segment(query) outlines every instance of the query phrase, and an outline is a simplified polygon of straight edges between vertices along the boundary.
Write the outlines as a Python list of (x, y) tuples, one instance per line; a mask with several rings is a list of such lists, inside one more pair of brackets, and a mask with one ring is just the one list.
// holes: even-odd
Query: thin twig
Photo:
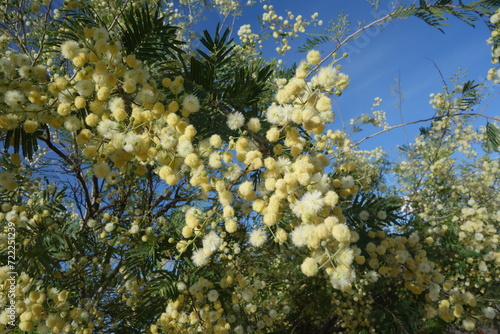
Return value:
[(32, 65), (35, 65), (37, 61), (41, 55), (44, 48), (45, 41), (47, 34), (47, 26), (49, 21), (52, 3), (52, 0), (51, 0), (46, 10), (42, 36), (41, 38), (39, 47), (35, 57), (33, 60)]
[(118, 21), (118, 20), (122, 15), (129, 1), (130, 0), (126, 0), (123, 5), (118, 15), (116, 15), (113, 21), (110, 26), (109, 25), (108, 31), (111, 31), (114, 27), (114, 26)]
[(355, 143), (351, 144), (351, 148), (359, 145), (363, 142), (367, 140), (383, 133), (388, 132), (394, 129), (402, 127), (409, 125), (421, 123), (444, 118), (449, 117), (474, 116), (482, 117), (488, 119), (496, 121), (500, 121), (500, 118), (487, 116), (480, 113), (461, 113), (457, 114), (450, 114), (439, 116), (435, 116), (425, 119), (409, 122), (392, 126), (368, 136)]
[(360, 28), (356, 31), (342, 40), (341, 42), (337, 44), (337, 46), (310, 71), (307, 76), (308, 77), (317, 70), (320, 66), (337, 52), (339, 48), (346, 44), (349, 41), (354, 38), (362, 32), (367, 29), (375, 25), (377, 25), (384, 21), (391, 19), (394, 12), (391, 12), (385, 16), (372, 22), (361, 28)]
[[(403, 117), (403, 103), (404, 97), (402, 92), (401, 79), (401, 73), (399, 70), (398, 74), (398, 78), (397, 76), (395, 87), (393, 92), (395, 96), (398, 100), (398, 102), (396, 102), (396, 107), (397, 107), (400, 118), (401, 124), (405, 123), (404, 122)], [(408, 134), (405, 127), (403, 127), (403, 129), (405, 137), (407, 144), (409, 143), (409, 139)]]
[(38, 139), (42, 140), (51, 150), (65, 161), (68, 166), (73, 166), (74, 173), (82, 188), (84, 192), (85, 197), (85, 201), (87, 209), (87, 218), (92, 211), (92, 204), (91, 199), (85, 178), (79, 164), (78, 166), (72, 159), (65, 154), (57, 147), (54, 144), (50, 139), (50, 133), (48, 129), (46, 129), (46, 137), (42, 136), (39, 136)]

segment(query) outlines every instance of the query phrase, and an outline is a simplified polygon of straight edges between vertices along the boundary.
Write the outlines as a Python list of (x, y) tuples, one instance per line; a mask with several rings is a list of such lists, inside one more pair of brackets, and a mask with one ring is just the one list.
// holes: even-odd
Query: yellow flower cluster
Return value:
[[(56, 333), (63, 332), (72, 332), (78, 327), (78, 333), (91, 334), (95, 325), (92, 320), (95, 310), (90, 306), (86, 308), (75, 307), (70, 301), (71, 292), (67, 290), (59, 290), (53, 287), (44, 285), (42, 281), (30, 276), (23, 271), (11, 276), (12, 269), (8, 265), (0, 267), (0, 302), (15, 302), (15, 308), (13, 313), (5, 307), (0, 314), (0, 329), (11, 328), (11, 321), (18, 319), (19, 329), (27, 332), (31, 331)], [(22, 248), (31, 246), (35, 241), (41, 228), (54, 231), (61, 225), (60, 217), (51, 215), (47, 208), (45, 199), (36, 197), (26, 201), (26, 205), (11, 205), (4, 202), (1, 207), (0, 220), (5, 227), (10, 226), (4, 222), (14, 223), (16, 232), (27, 228), (31, 233), (32, 239), (24, 239), (21, 243), (16, 245), (16, 253), (20, 252)], [(0, 232), (0, 249), (7, 249), (9, 244), (6, 230)], [(70, 264), (70, 270), (65, 275), (72, 275), (72, 270), (76, 271), (82, 269)], [(59, 279), (63, 278), (61, 271), (56, 271), (53, 276)], [(49, 186), (45, 191), (54, 192), (54, 187)], [(11, 285), (15, 287), (15, 292), (10, 290)], [(68, 260), (61, 256), (58, 260)], [(14, 286), (11, 281), (6, 281), (14, 278)], [(34, 187), (42, 187), (39, 183)]]
[[(216, 193), (218, 202), (214, 204), (214, 210), (203, 211), (189, 207), (185, 211), (185, 226), (181, 229), (184, 239), (177, 242), (177, 249), (182, 253), (193, 247), (192, 261), (197, 267), (207, 266), (213, 258), (238, 259), (239, 246), (228, 239), (237, 231), (244, 215), (251, 215), (255, 225), (249, 234), (249, 243), (256, 248), (263, 247), (271, 240), (281, 244), (289, 239), (295, 247), (308, 247), (311, 255), (303, 260), (301, 271), (308, 276), (318, 275), (320, 267), (329, 278), (331, 287), (348, 293), (356, 280), (356, 275), (352, 267), (354, 259), (362, 252), (354, 245), (359, 236), (345, 225), (346, 218), (338, 204), (341, 199), (356, 193), (362, 185), (370, 184), (369, 177), (360, 183), (349, 174), (355, 174), (357, 163), (351, 162), (340, 166), (341, 177), (331, 180), (326, 169), (332, 164), (328, 157), (318, 151), (331, 151), (335, 145), (348, 149), (349, 143), (341, 133), (331, 131), (321, 136), (327, 124), (334, 119), (329, 94), (333, 91), (346, 88), (349, 77), (339, 72), (337, 68), (329, 66), (319, 70), (317, 75), (308, 82), (304, 78), (294, 77), (278, 90), (276, 103), (266, 109), (266, 117), (272, 126), (265, 134), (267, 149), (257, 135), (262, 127), (258, 119), (245, 120), (245, 126), (239, 137), (232, 138), (227, 145), (222, 145), (220, 137), (215, 135), (208, 139), (209, 145), (205, 145), (203, 141), (188, 150), (183, 162), (190, 171), (190, 184), (201, 189), (203, 194)], [(196, 300), (182, 296), (162, 316), (158, 324), (151, 327), (154, 332), (160, 327), (169, 332), (182, 332), (187, 324), (203, 323), (204, 332), (225, 333), (232, 329), (239, 331), (234, 319), (223, 315), (217, 307), (213, 307), (204, 300), (211, 297), (209, 292), (218, 287), (212, 282), (185, 288)], [(248, 303), (244, 310), (251, 313), (260, 312), (258, 306), (250, 302), (257, 291), (248, 288), (247, 278), (229, 273), (228, 278), (218, 283), (223, 290), (237, 280), (239, 288), (232, 294), (238, 307), (242, 299)], [(305, 136), (298, 131), (295, 124), (301, 126), (313, 136), (319, 135), (316, 141), (308, 142)], [(272, 317), (267, 313), (257, 324), (257, 329), (272, 325)], [(296, 218), (288, 225), (283, 220), (283, 212), (292, 212)], [(260, 180), (256, 185), (250, 178), (250, 173), (261, 169)], [(171, 173), (172, 167), (165, 166), (160, 168), (160, 176), (164, 178)], [(319, 62), (317, 54), (312, 53), (308, 58), (312, 65)], [(212, 177), (220, 172), (222, 177)], [(234, 249), (233, 254), (228, 254), (229, 249)], [(267, 234), (274, 236), (268, 239)]]
[[(99, 302), (100, 292), (89, 299), (79, 298), (75, 292), (85, 287), (83, 279), (88, 273), (95, 280), (117, 276), (122, 284), (105, 297), (121, 302), (123, 309), (138, 312), (143, 300), (162, 269), (170, 271), (172, 263), (182, 263), (168, 301), (149, 329), (152, 333), (266, 333), (285, 323), (290, 311), (309, 317), (310, 312), (296, 310), (295, 300), (302, 298), (311, 282), (332, 305), (327, 317), (334, 315), (347, 333), (356, 333), (365, 328), (377, 333), (374, 311), (387, 299), (420, 301), (428, 319), (438, 317), (447, 322), (462, 322), (464, 329), (473, 330), (479, 320), (496, 318), (495, 304), (481, 296), (487, 289), (482, 282), (498, 282), (500, 258), (498, 228), (500, 203), (496, 193), (500, 163), (487, 157), (479, 159), (474, 144), (483, 142), (484, 128), (478, 133), (464, 121), (452, 119), (448, 113), (463, 111), (462, 86), (457, 84), (453, 91), (432, 95), (430, 103), (439, 113), (426, 136), (418, 137), (408, 154), (410, 161), (399, 163), (397, 172), (404, 176), (400, 186), (408, 201), (402, 209), (414, 219), (409, 225), (382, 231), (369, 223), (393, 218), (389, 208), (350, 210), (359, 192), (386, 193), (379, 164), (385, 154), (379, 149), (368, 151), (358, 150), (343, 131), (327, 129), (335, 117), (331, 101), (349, 86), (350, 78), (341, 71), (337, 54), (329, 65), (318, 50), (310, 51), (291, 79), (275, 78), (276, 91), (272, 102), (262, 109), (261, 118), (249, 117), (244, 110), (230, 112), (222, 125), (232, 130), (231, 138), (222, 133), (203, 137), (193, 118), (208, 106), (189, 90), (191, 86), (181, 75), (153, 73), (137, 56), (127, 53), (110, 30), (86, 26), (74, 40), (64, 40), (54, 51), (60, 52), (61, 69), (46, 57), (46, 65), (35, 65), (37, 58), (6, 52), (0, 60), (0, 111), (0, 130), (39, 134), (47, 146), (60, 144), (65, 152), (52, 152), (67, 163), (68, 175), (77, 175), (86, 197), (84, 218), (76, 214), (75, 204), (68, 204), (66, 217), (54, 208), (68, 203), (47, 204), (47, 198), (55, 198), (56, 188), (30, 179), (38, 165), (33, 161), (31, 170), (8, 166), (21, 164), (19, 154), (12, 155), (0, 173), (2, 191), (19, 191), (25, 205), (2, 204), (1, 224), (13, 224), (27, 235), (20, 246), (29, 249), (42, 232), (67, 237), (60, 227), (71, 226), (112, 254), (108, 259), (76, 252), (58, 253), (54, 260), (64, 262), (64, 269), (55, 271), (52, 276), (64, 283), (70, 276), (79, 282), (78, 286), (59, 290), (36, 281), (23, 272), (17, 277), (15, 311), (21, 331), (90, 333), (110, 326)], [(262, 20), (280, 46), (276, 50), (283, 54), (290, 49), (290, 40), (303, 33), (308, 25), (321, 22), (314, 13), (309, 22), (289, 12), (284, 19), (268, 4)], [(164, 246), (154, 272), (136, 275), (129, 254), (152, 245), (153, 252)], [(144, 208), (138, 194), (124, 195), (122, 189), (137, 189), (147, 180), (152, 196), (164, 192), (157, 203), (169, 202), (177, 191), (167, 215), (152, 199), (148, 208)], [(245, 24), (238, 32), (243, 46), (235, 51), (241, 56), (256, 55), (261, 39)], [(383, 111), (374, 110), (372, 115), (362, 115), (357, 121), (388, 128)], [(215, 5), (223, 15), (239, 11), (240, 1), (216, 0)], [(0, 267), (0, 305), (6, 298), (7, 267)], [(113, 8), (101, 15), (120, 26), (119, 9)], [(87, 4), (67, 1), (56, 17)], [(192, 14), (200, 2), (180, 1)], [(457, 159), (461, 153), (472, 160), (457, 169)], [(1, 230), (0, 249), (7, 249), (7, 235)], [(0, 313), (0, 329), (6, 328), (8, 314)], [(191, 15), (181, 27), (187, 30), (194, 19)], [(172, 22), (183, 15), (177, 12), (166, 19)], [(412, 175), (418, 182), (406, 183), (406, 175)], [(379, 287), (387, 287), (388, 296), (382, 296)], [(40, 5), (33, 5), (33, 12), (43, 11)], [(36, 261), (42, 274), (47, 269)], [(23, 198), (39, 187), (30, 199)], [(373, 109), (382, 101), (376, 98)]]
[[(426, 298), (429, 302), (426, 308), (428, 318), (438, 316), (448, 322), (463, 320), (463, 326), (469, 330), (474, 330), (477, 317), (484, 317), (481, 307), (490, 307), (488, 301), (481, 296), (487, 292), (483, 283), (498, 281), (498, 267), (500, 254), (498, 250), (498, 215), (499, 199), (494, 189), (498, 186), (498, 172), (500, 167), (497, 161), (485, 156), (479, 159), (480, 153), (475, 143), (481, 143), (485, 135), (483, 127), (479, 132), (463, 119), (442, 118), (433, 123), (427, 137), (416, 138), (414, 149), (419, 158), (400, 164), (403, 173), (422, 171), (417, 177), (423, 180), (419, 188), (402, 188), (410, 193), (411, 209), (422, 220), (421, 233), (429, 252), (444, 253), (436, 264), (436, 268), (446, 280), (440, 285), (431, 285)], [(442, 155), (440, 159), (428, 159), (428, 157), (436, 157), (438, 152), (459, 152), (469, 160), (461, 161), (459, 155)], [(445, 94), (436, 94), (434, 100), (441, 99), (436, 108), (452, 108), (443, 98)], [(440, 147), (432, 147), (430, 138), (440, 138), (441, 143)]]
[[(267, 327), (270, 329), (279, 316), (279, 312), (285, 313), (289, 312), (289, 307), (284, 307), (280, 310), (278, 299), (274, 296), (268, 299), (262, 300), (258, 293), (266, 288), (266, 283), (256, 277), (246, 276), (241, 273), (241, 268), (230, 268), (221, 274), (220, 281), (213, 283), (203, 278), (199, 279), (189, 286), (182, 280), (176, 284), (181, 294), (177, 299), (169, 303), (157, 323), (151, 326), (150, 330), (154, 333), (188, 333), (194, 328), (209, 333), (243, 333), (251, 328), (245, 325), (245, 317), (256, 319), (253, 329), (259, 333)], [(231, 301), (225, 304), (219, 298), (222, 293)]]
[(288, 11), (286, 17), (278, 15), (275, 10), (273, 5), (264, 5), (263, 8), (266, 12), (262, 16), (262, 20), (265, 28), (271, 29), (273, 38), (281, 45), (276, 47), (276, 51), (281, 54), (284, 54), (291, 49), (289, 42), (291, 39), (299, 37), (299, 33), (305, 33), (305, 28), (309, 25), (313, 23), (320, 25), (322, 24), (322, 20), (317, 20), (318, 12), (311, 15), (311, 21), (305, 21), (302, 15), (295, 16), (291, 11)]

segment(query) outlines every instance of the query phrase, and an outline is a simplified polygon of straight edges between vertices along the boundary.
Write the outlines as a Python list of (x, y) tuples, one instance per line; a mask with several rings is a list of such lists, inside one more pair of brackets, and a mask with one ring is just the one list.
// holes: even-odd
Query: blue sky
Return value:
[[(444, 27), (444, 34), (417, 18), (412, 17), (405, 20), (399, 20), (383, 26), (383, 29), (372, 29), (362, 34), (360, 39), (354, 41), (341, 52), (347, 51), (351, 56), (341, 61), (343, 72), (350, 76), (351, 84), (341, 97), (336, 98), (334, 103), (338, 105), (336, 122), (334, 128), (342, 127), (341, 119), (347, 124), (349, 120), (363, 113), (370, 113), (374, 97), (380, 97), (384, 100), (378, 109), (386, 111), (390, 125), (431, 117), (435, 113), (429, 103), (429, 94), (441, 92), (443, 84), (439, 71), (450, 85), (449, 78), (461, 68), (468, 69), (467, 80), (483, 81), (489, 68), (491, 68), (490, 47), (486, 43), (489, 31), (483, 22), (478, 21), (475, 28), (453, 18), (448, 20), (451, 26)], [(295, 0), (272, 2), (278, 15), (286, 16), (286, 9), (308, 18), (315, 12), (319, 12), (319, 18), (326, 23), (321, 27), (309, 27), (308, 32), (320, 32), (327, 22), (337, 17), (342, 11), (349, 16), (353, 28), (357, 26), (358, 21), (370, 22), (377, 18), (370, 6), (365, 0), (311, 0), (307, 2)], [(387, 150), (394, 152), (393, 146), (407, 143), (405, 132), (401, 129), (376, 137), (365, 142), (364, 147), (371, 148), (381, 145)], [(305, 53), (296, 53), (294, 50), (303, 43), (303, 39), (291, 43), (293, 49), (283, 57), (279, 55), (270, 48), (263, 54), (267, 57), (275, 57), (283, 59), (288, 65), (305, 58)], [(263, 12), (261, 5), (257, 5), (240, 19), (236, 26), (249, 22), (253, 29), (257, 29), (256, 16)], [(394, 104), (397, 100), (390, 92), (399, 76), (403, 95), (402, 113)], [(429, 125), (424, 123), (405, 127), (410, 141), (418, 131), (418, 127)], [(493, 101), (485, 112), (491, 116), (498, 115), (499, 102)], [(379, 130), (368, 126), (365, 131), (355, 135), (359, 139)], [(334, 46), (332, 42), (319, 48), (326, 55)], [(389, 1), (383, 1), (378, 9), (382, 12), (387, 12)], [(485, 124), (487, 120), (479, 120), (477, 125)], [(488, 91), (495, 96), (497, 89)], [(485, 98), (485, 103), (492, 98)]]

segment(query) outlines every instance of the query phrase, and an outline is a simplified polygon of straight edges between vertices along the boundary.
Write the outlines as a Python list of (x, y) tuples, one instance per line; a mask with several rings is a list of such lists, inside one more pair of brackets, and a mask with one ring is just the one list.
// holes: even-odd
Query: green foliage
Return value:
[[(395, 299), (391, 292), (384, 295), (379, 294), (378, 299), (375, 300), (375, 309), (372, 315), (376, 318), (380, 333), (395, 334), (405, 333), (410, 334), (419, 334), (423, 333), (419, 327), (419, 320), (423, 315), (417, 303), (412, 296), (406, 296), (409, 298), (397, 298), (398, 302), (389, 306), (387, 301)], [(383, 291), (387, 291), (386, 286)]]
[(165, 18), (161, 13), (161, 9), (159, 5), (152, 11), (147, 4), (144, 6), (137, 6), (129, 8), (123, 15), (123, 24), (120, 24), (121, 28), (121, 39), (124, 48), (127, 54), (133, 54), (140, 60), (148, 62), (148, 64), (153, 64), (177, 57), (182, 53), (180, 46), (184, 43), (177, 39), (176, 33), (178, 28), (165, 23)]
[(406, 19), (418, 12), (418, 8), (413, 5), (407, 6), (408, 5), (404, 5), (399, 7), (391, 14), (391, 17), (398, 19)]
[(477, 84), (473, 81), (468, 81), (463, 84), (463, 88), (459, 106), (461, 110), (471, 109), (472, 108), (479, 103), (481, 99), (481, 95), (479, 89), (481, 86), (481, 84)]
[(321, 35), (314, 36), (311, 38), (307, 38), (305, 43), (298, 48), (298, 52), (307, 52), (312, 49), (316, 48), (321, 45), (326, 43), (332, 41), (332, 38), (330, 34), (323, 34)]
[(440, 0), (434, 1), (420, 0), (418, 5), (405, 5), (398, 7), (392, 15), (392, 17), (399, 19), (405, 19), (411, 16), (417, 17), (429, 25), (439, 30), (444, 33), (443, 26), (448, 26), (448, 17), (450, 16), (454, 17), (467, 24), (474, 27), (476, 22), (484, 16), (482, 15), (490, 15), (498, 6), (498, 1), (488, 1), (483, 0), (474, 2), (470, 4), (465, 4), (461, 1), (455, 4), (453, 0)]
[(42, 131), (38, 130), (34, 133), (26, 133), (21, 127), (15, 128), (17, 129), (7, 131), (4, 138), (4, 147), (7, 151), (9, 147), (13, 147), (14, 153), (19, 153), (21, 149), (21, 151), (24, 157), (31, 161), (34, 153), (38, 150), (37, 136), (41, 135)]
[[(441, 284), (433, 275), (440, 270), (463, 290), (473, 289), (475, 296), (485, 296), (470, 313), (481, 318), (481, 307), (499, 299), (484, 277), (469, 275), (483, 256), (487, 255), (493, 243), (480, 250), (469, 248), (461, 235), (461, 221), (454, 219), (473, 196), (492, 212), (498, 209), (489, 202), (498, 187), (497, 181), (477, 190), (470, 186), (460, 196), (456, 194), (466, 174), (481, 170), (472, 165), (455, 165), (452, 112), (461, 117), (456, 123), (469, 120), (467, 113), (480, 101), (479, 86), (472, 81), (464, 83), (461, 94), (447, 92), (447, 101), (460, 94), (460, 102), (436, 115), (430, 127), (422, 129), (418, 142), (426, 146), (408, 145), (404, 150), (408, 164), (395, 167), (393, 177), (402, 172), (400, 193), (383, 196), (377, 188), (389, 164), (379, 155), (358, 151), (342, 131), (320, 133), (324, 128), (284, 122), (278, 125), (282, 137), (272, 144), (264, 138), (269, 126), (263, 111), (274, 101), (273, 78), (294, 78), (295, 67), (274, 70), (278, 63), (257, 58), (248, 59), (230, 36), (230, 30), (203, 31), (200, 49), (184, 53), (177, 35), (180, 29), (167, 23), (159, 2), (154, 6), (123, 2), (118, 17), (111, 17), (86, 1), (76, 10), (62, 10), (62, 19), (49, 23), (56, 33), (48, 37), (50, 47), (69, 39), (85, 44), (92, 40), (81, 35), (86, 27), (104, 27), (123, 46), (122, 55), (132, 55), (141, 60), (152, 79), (143, 85), (158, 92), (158, 110), (141, 105), (135, 111), (146, 120), (120, 119), (109, 111), (111, 102), (92, 91), (85, 102), (104, 105), (96, 110), (101, 122), (117, 120), (110, 136), (95, 125), (82, 123), (86, 131), (72, 133), (43, 126), (33, 134), (26, 134), (22, 127), (5, 131), (5, 152), (1, 156), (2, 169), (18, 182), (16, 190), (0, 192), (2, 224), (17, 225), (17, 269), (40, 283), (25, 288), (24, 294), (37, 290), (47, 292), (40, 328), (46, 325), (49, 313), (60, 314), (70, 327), (105, 333), (145, 333), (163, 312), (161, 330), (177, 333), (189, 325), (188, 313), (201, 322), (185, 331), (209, 331), (219, 318), (252, 333), (266, 319), (263, 333), (326, 333), (376, 331), (382, 333), (442, 333), (451, 325), (440, 320), (425, 321), (427, 307), (449, 297), (444, 292), (434, 299), (428, 295), (432, 283)], [(477, 17), (467, 12), (468, 5), (453, 6), (453, 1), (440, 0), (399, 7), (390, 18), (402, 19), (414, 15), (440, 30), (450, 14), (471, 25)], [(210, 153), (233, 155), (232, 138), (241, 137), (255, 142), (255, 151), (274, 156), (258, 167), (244, 166), (240, 157), (223, 159), (219, 167), (208, 161)], [(68, 184), (68, 188), (34, 179), (45, 172), (8, 162), (9, 147), (32, 160), (39, 138), (51, 152), (41, 157), (53, 170), (45, 175), (62, 174), (49, 180)], [(296, 86), (288, 106), (299, 117), (321, 119), (304, 111), (315, 108), (318, 97), (332, 93), (311, 81), (305, 88)], [(98, 55), (81, 70), (59, 56), (49, 55), (44, 59), (55, 59), (54, 76), (66, 76), (71, 93), (77, 80), (91, 80), (92, 64), (114, 57)], [(336, 24), (331, 24), (328, 33), (312, 35), (299, 50), (305, 52), (329, 41), (341, 43), (348, 31), (347, 16), (342, 14)], [(169, 125), (167, 103), (182, 105), (186, 94), (197, 95), (202, 109), (190, 115), (180, 108), (178, 125)], [(226, 121), (228, 114), (242, 112), (246, 120), (257, 116), (263, 128), (257, 133), (227, 128)], [(494, 123), (487, 123), (485, 144), (490, 151), (499, 151), (500, 130)], [(155, 86), (160, 80), (173, 74), (184, 80), (184, 91)], [(215, 133), (224, 138), (223, 146), (203, 151), (198, 143)], [(105, 63), (107, 73), (126, 72), (128, 65), (118, 56), (115, 62)], [(189, 159), (178, 150), (181, 135), (193, 145)], [(52, 115), (57, 117), (58, 91), (48, 96)], [(115, 97), (124, 76), (116, 74), (116, 84), (109, 84), (110, 96)], [(408, 216), (401, 210), (408, 193), (415, 210)], [(135, 92), (122, 95), (127, 113), (134, 102)], [(339, 179), (345, 174), (353, 176), (353, 185), (344, 190)], [(350, 227), (335, 237), (334, 218)], [(87, 325), (70, 313), (78, 308), (85, 309)], [(250, 181), (256, 194), (243, 195), (242, 181)], [(190, 123), (195, 126), (197, 138), (191, 139), (183, 129)], [(226, 177), (236, 163), (245, 169), (240, 175)], [(398, 250), (409, 250), (402, 262), (392, 260)], [(250, 231), (264, 232), (265, 241), (251, 239)], [(201, 249), (207, 257), (207, 264), (192, 255)], [(60, 290), (69, 290), (67, 302), (57, 299)], [(475, 5), (486, 10), (494, 1), (479, 1)], [(70, 112), (83, 120), (86, 115), (82, 108)], [(433, 232), (428, 228), (436, 219), (441, 230)], [(350, 166), (328, 174), (340, 162)], [(308, 271), (304, 257), (318, 266)], [(207, 297), (212, 289), (217, 293), (218, 302)], [(309, 213), (297, 203), (318, 208)], [(273, 145), (280, 145), (284, 153), (271, 152)], [(342, 279), (349, 281), (340, 288), (333, 281)], [(417, 293), (404, 284), (419, 284)], [(3, 247), (0, 258), (4, 263), (8, 253)], [(305, 201), (307, 191), (318, 197)], [(206, 238), (209, 231), (222, 241)], [(471, 280), (462, 286), (459, 275)], [(301, 235), (292, 234), (300, 227), (305, 227)], [(175, 300), (178, 313), (170, 312)], [(191, 165), (193, 155), (201, 161)], [(99, 174), (96, 167), (109, 170)], [(165, 328), (174, 323), (178, 328)]]
[(56, 20), (52, 20), (48, 22), (49, 26), (46, 45), (52, 47), (43, 49), (44, 52), (55, 54), (57, 49), (64, 41), (71, 40), (79, 41), (83, 35), (84, 29), (88, 27), (106, 27), (111, 23), (102, 18), (96, 10), (92, 7), (92, 3), (88, 2), (81, 2), (78, 9), (69, 9), (65, 8), (60, 10), (60, 18)]
[(240, 58), (238, 54), (234, 52), (234, 41), (228, 37), (231, 30), (227, 29), (221, 34), (218, 26), (213, 37), (205, 30), (200, 41), (207, 50), (196, 49), (196, 56), (190, 58), (189, 66), (185, 65), (185, 85), (188, 89), (192, 89), (202, 101), (202, 110), (192, 116), (192, 121), (201, 136), (207, 136), (217, 133), (227, 140), (229, 136), (237, 134), (226, 126), (226, 118), (228, 114), (235, 112), (242, 112), (246, 119), (259, 116), (266, 102), (266, 95), (270, 93), (269, 79), (273, 73), (272, 66), (259, 59), (250, 62)]
[[(390, 228), (392, 224), (400, 225), (404, 217), (400, 212), (402, 205), (402, 201), (397, 197), (380, 197), (372, 193), (365, 193), (361, 191), (357, 193), (349, 204), (349, 209), (345, 211), (349, 223), (353, 226), (354, 230), (382, 230)], [(369, 216), (367, 220), (362, 220), (359, 214), (363, 211), (369, 212)], [(377, 217), (378, 212), (382, 212), (381, 211), (386, 213), (387, 217), (383, 219)]]
[[(77, 254), (85, 254), (89, 252), (90, 248), (90, 243), (88, 239), (81, 237), (76, 224), (67, 224), (73, 220), (71, 214), (67, 212), (64, 204), (66, 189), (56, 190), (47, 185), (43, 191), (32, 196), (32, 200), (40, 202), (44, 204), (33, 208), (31, 214), (37, 213), (40, 217), (38, 221), (32, 221), (29, 226), (19, 227), (17, 232), (21, 235), (30, 235), (29, 242), (25, 242), (20, 246), (18, 264), (19, 268), (30, 268), (30, 273), (51, 285), (58, 285), (57, 281), (52, 275), (44, 275), (45, 272), (49, 272), (55, 270), (63, 270), (65, 266), (65, 262)], [(43, 211), (57, 213), (49, 217), (43, 217)], [(66, 277), (64, 280), (71, 281), (72, 277)], [(7, 257), (6, 253), (2, 253), (2, 257)], [(6, 203), (4, 198), (1, 204)], [(37, 197), (41, 194), (41, 198)]]
[(350, 27), (350, 23), (348, 19), (348, 15), (342, 11), (338, 16), (336, 21), (329, 21), (328, 27), (324, 29), (323, 33), (309, 33), (310, 38), (306, 38), (306, 42), (302, 45), (298, 47), (297, 52), (303, 53), (316, 48), (321, 45), (325, 44), (329, 42), (333, 42), (340, 43), (347, 35), (349, 31)]
[(494, 152), (492, 151), (499, 152), (500, 148), (500, 130), (498, 126), (493, 123), (489, 122), (487, 122), (485, 136), (486, 136), (485, 141), (485, 150), (489, 153)]

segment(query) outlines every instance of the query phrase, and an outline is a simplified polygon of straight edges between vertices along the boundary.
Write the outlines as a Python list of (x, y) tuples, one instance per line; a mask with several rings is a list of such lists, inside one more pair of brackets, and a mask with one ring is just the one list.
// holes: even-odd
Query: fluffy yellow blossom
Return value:
[(110, 172), (110, 168), (108, 164), (105, 162), (99, 162), (95, 164), (94, 163), (93, 169), (94, 175), (99, 178), (105, 178), (108, 174)]
[(315, 50), (312, 50), (308, 52), (307, 57), (307, 61), (312, 65), (317, 65), (321, 59), (321, 55), (319, 51)]
[(267, 132), (266, 137), (270, 142), (274, 142), (278, 140), (279, 139), (280, 131), (275, 127), (271, 127)]

